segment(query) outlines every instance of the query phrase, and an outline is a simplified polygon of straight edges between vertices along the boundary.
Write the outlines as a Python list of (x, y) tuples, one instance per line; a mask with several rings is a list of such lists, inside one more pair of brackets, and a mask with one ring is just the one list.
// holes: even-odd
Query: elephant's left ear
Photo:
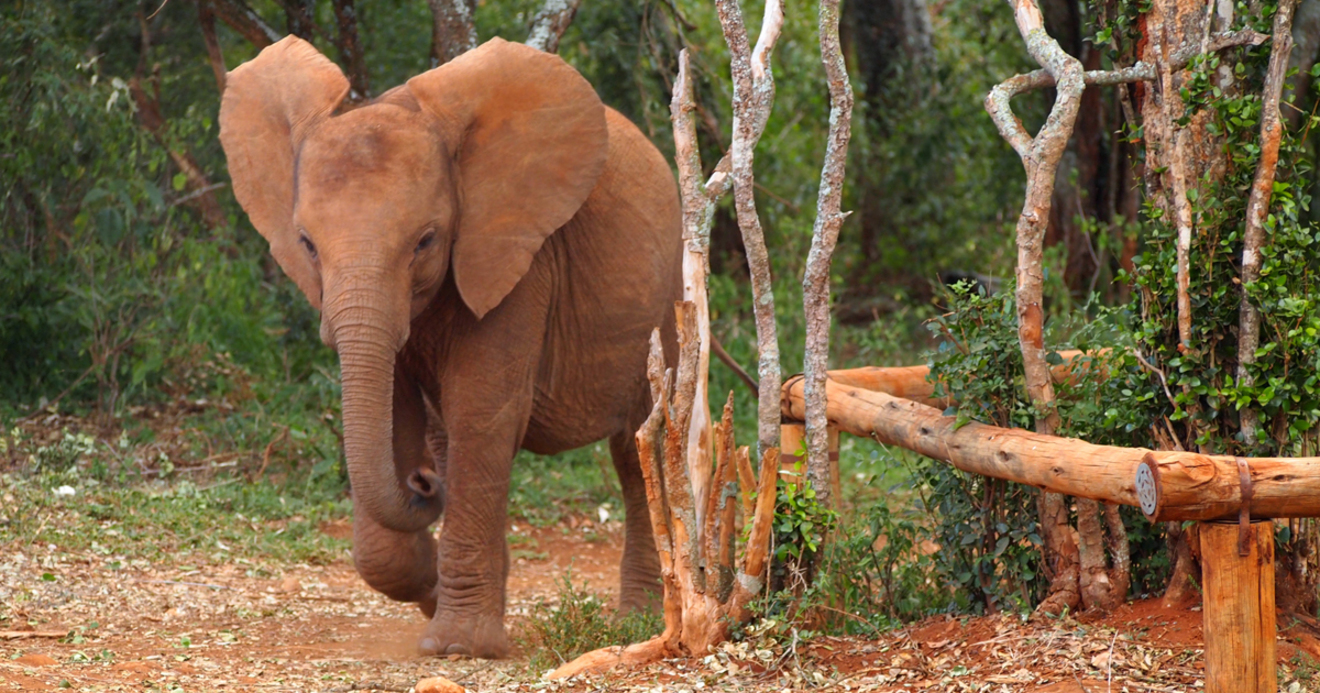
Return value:
[(309, 43), (292, 35), (263, 49), (257, 57), (229, 73), (219, 112), (220, 140), (227, 157), (235, 195), (255, 227), (270, 244), (271, 253), (316, 309), (320, 309), (321, 287), (319, 275), (307, 253), (299, 246), (297, 230), (293, 228), (295, 164), (296, 153), (307, 133), (331, 115), (349, 91), (349, 83), (338, 67)]
[(608, 135), (604, 107), (591, 85), (560, 57), (522, 45), (494, 39), (448, 63), (409, 80), (408, 87), (417, 100), (455, 135), (462, 203), (452, 260), (455, 282), (466, 304), (480, 318), (500, 303), (524, 275), (545, 239), (574, 216), (594, 187), (607, 161)]

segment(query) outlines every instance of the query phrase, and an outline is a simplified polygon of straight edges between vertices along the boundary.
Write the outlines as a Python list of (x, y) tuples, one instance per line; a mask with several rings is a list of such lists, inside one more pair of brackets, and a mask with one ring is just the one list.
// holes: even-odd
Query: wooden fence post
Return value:
[[(797, 453), (804, 447), (805, 433), (805, 424), (801, 422), (783, 422), (781, 428), (780, 480), (786, 483), (800, 485), (805, 476), (805, 460)], [(830, 469), (830, 505), (836, 512), (841, 510), (841, 484), (839, 466), (839, 428), (831, 424), (828, 428), (828, 449)], [(802, 462), (802, 468), (797, 466)]]
[(1203, 522), (1199, 525), (1203, 584), (1203, 629), (1205, 644), (1206, 693), (1273, 693), (1277, 691), (1276, 626), (1274, 583), (1274, 542), (1273, 521), (1253, 521), (1244, 528), (1236, 522)]

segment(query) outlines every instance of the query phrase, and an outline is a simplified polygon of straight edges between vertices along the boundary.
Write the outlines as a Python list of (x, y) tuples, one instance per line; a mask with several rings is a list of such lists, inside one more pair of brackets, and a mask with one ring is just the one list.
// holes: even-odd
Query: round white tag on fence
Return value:
[(1135, 483), (1137, 497), (1143, 513), (1149, 516), (1153, 516), (1156, 510), (1157, 500), (1157, 490), (1154, 475), (1148, 464), (1143, 464), (1138, 466)]

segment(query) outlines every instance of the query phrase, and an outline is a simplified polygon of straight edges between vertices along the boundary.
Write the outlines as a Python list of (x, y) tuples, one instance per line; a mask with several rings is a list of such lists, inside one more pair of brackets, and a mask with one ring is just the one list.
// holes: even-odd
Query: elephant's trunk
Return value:
[(407, 316), (404, 312), (402, 331), (389, 318), (393, 311), (382, 309), (381, 302), (364, 302), (358, 293), (379, 291), (381, 286), (355, 289), (339, 293), (327, 302), (324, 319), (328, 321), (341, 366), (344, 445), (357, 511), (366, 512), (380, 525), (399, 532), (415, 532), (433, 523), (442, 512), (443, 500), (438, 478), (430, 468), (406, 468), (396, 464), (393, 433), (395, 358), (407, 336)]

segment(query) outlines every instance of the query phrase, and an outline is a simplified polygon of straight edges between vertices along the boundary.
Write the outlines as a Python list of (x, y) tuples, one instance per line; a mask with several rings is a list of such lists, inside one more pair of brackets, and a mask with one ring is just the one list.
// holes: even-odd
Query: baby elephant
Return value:
[[(289, 36), (230, 73), (220, 112), (220, 134), (238, 200), (282, 267), (321, 314), (321, 338), (338, 353), (342, 371), (344, 443), (354, 499), (354, 560), (364, 581), (393, 599), (416, 602), (431, 619), (418, 645), (426, 653), (500, 657), (509, 651), (503, 620), (509, 561), (505, 533), (511, 461), (519, 447), (547, 455), (608, 438), (627, 506), (620, 603), (640, 607), (658, 587), (658, 566), (633, 435), (650, 408), (645, 363), (651, 329), (660, 326), (673, 359), (673, 302), (681, 293), (681, 216), (676, 186), (666, 161), (629, 121), (604, 105), (583, 77), (557, 56), (496, 39), (355, 109), (343, 104), (350, 85), (337, 67), (307, 42)], [(446, 512), (438, 547), (427, 528)]]

